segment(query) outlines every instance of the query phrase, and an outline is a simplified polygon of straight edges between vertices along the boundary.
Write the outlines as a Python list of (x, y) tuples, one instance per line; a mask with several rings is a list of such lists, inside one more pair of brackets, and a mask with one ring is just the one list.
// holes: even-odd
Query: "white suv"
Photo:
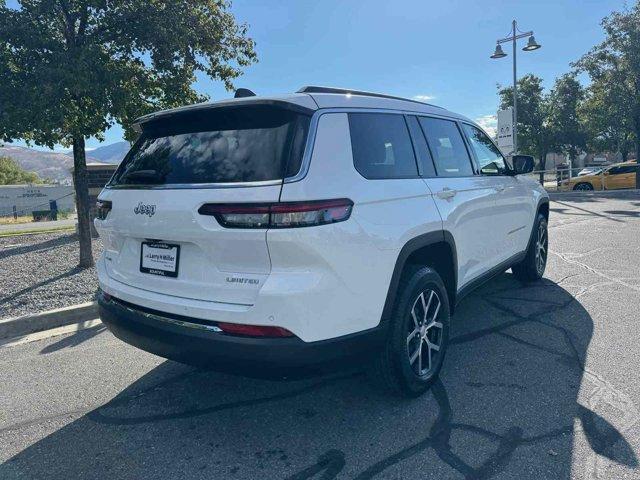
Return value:
[(439, 373), (447, 346), (450, 316), (463, 296), (489, 278), (511, 267), (517, 279), (536, 280), (544, 273), (547, 251), (548, 195), (534, 180), (516, 174), (530, 172), (534, 159), (517, 155), (509, 165), (487, 135), (469, 119), (432, 105), (384, 95), (322, 87), (305, 87), (295, 94), (265, 98), (243, 91), (239, 98), (159, 112), (139, 119), (140, 137), (99, 196), (96, 225), (104, 244), (104, 252), (98, 263), (100, 316), (113, 333), (128, 343), (167, 358), (251, 375), (277, 369), (289, 372), (343, 362), (355, 356), (361, 364), (365, 355), (373, 377), (406, 396), (423, 393)]

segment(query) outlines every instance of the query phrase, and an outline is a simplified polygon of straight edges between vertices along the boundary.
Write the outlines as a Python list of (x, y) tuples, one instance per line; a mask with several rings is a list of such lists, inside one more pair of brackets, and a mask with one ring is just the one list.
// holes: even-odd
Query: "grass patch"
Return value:
[(0, 225), (7, 225), (22, 224), (29, 223), (33, 222), (33, 218), (30, 214), (30, 216), (18, 216), (15, 220), (13, 216), (1, 217), (0, 218)]
[(34, 234), (41, 234), (58, 232), (65, 231), (75, 231), (75, 225), (68, 226), (62, 226), (58, 227), (44, 228), (24, 229), (12, 231), (0, 231), (0, 238), (15, 236), (27, 235)]
[[(44, 220), (37, 222), (33, 220), (33, 215), (21, 215), (16, 218), (13, 217), (13, 215), (7, 215), (9, 216), (0, 217), (0, 225), (20, 225), (29, 223), (33, 223), (35, 225), (49, 221), (50, 220)], [(70, 210), (58, 210), (57, 216), (57, 220), (65, 220), (71, 218), (74, 213)]]

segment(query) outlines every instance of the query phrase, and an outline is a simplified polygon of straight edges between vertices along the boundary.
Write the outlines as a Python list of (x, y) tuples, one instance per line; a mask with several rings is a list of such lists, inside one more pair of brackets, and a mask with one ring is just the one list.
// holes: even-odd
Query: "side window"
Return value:
[(471, 125), (463, 123), (462, 125), (477, 159), (481, 173), (491, 175), (499, 175), (506, 173), (506, 166), (504, 158), (499, 150), (487, 136), (479, 129)]
[(398, 114), (358, 113), (351, 113), (348, 115), (350, 128), (354, 165), (357, 171), (367, 179), (377, 179), (412, 178), (418, 176), (417, 166), (412, 144), (404, 117)]
[(426, 117), (419, 117), (419, 121), (422, 128), (427, 139), (435, 165), (437, 175), (446, 177), (469, 176), (474, 174), (470, 158), (461, 134), (455, 122), (441, 119)]
[(622, 171), (622, 167), (613, 167), (608, 170), (607, 169), (608, 174), (613, 175), (624, 173)]
[(637, 166), (631, 165), (619, 166), (620, 170), (618, 173), (624, 174), (635, 173)]

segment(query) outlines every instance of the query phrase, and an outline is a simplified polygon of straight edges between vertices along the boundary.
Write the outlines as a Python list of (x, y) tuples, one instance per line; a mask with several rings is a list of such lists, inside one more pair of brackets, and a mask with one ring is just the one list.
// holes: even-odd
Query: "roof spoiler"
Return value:
[(138, 118), (133, 122), (132, 127), (137, 133), (141, 133), (145, 124), (159, 120), (165, 120), (183, 115), (198, 114), (202, 114), (222, 109), (229, 109), (244, 108), (247, 106), (268, 106), (275, 107), (307, 115), (312, 115), (315, 110), (304, 106), (278, 99), (265, 99), (257, 97), (253, 100), (239, 102), (232, 100), (222, 101), (214, 103), (200, 103), (152, 113)]

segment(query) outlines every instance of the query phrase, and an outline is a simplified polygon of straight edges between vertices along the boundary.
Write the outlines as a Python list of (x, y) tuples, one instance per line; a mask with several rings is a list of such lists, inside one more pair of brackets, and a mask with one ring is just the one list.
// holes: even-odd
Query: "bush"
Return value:
[(0, 185), (30, 184), (35, 183), (39, 184), (43, 182), (35, 172), (28, 172), (24, 170), (10, 157), (0, 157)]

